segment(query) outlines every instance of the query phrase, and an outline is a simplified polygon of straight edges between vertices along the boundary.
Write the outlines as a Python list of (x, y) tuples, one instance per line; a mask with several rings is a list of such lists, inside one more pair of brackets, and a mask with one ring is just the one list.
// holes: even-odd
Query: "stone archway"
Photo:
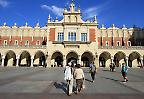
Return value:
[(109, 65), (111, 62), (111, 54), (108, 52), (104, 52), (100, 54), (99, 59), (99, 67), (109, 67)]
[(53, 53), (51, 59), (51, 67), (63, 67), (63, 54), (62, 53), (57, 51), (58, 52)]
[(7, 52), (5, 58), (4, 62), (4, 66), (16, 66), (16, 55), (14, 51), (11, 50)]
[(19, 65), (20, 66), (30, 67), (31, 63), (31, 56), (29, 52), (27, 51), (23, 51), (20, 56)]
[(93, 62), (94, 61), (93, 58), (94, 60), (92, 53), (90, 52), (84, 52), (81, 57), (81, 65), (84, 67), (89, 67), (89, 64)]
[(126, 63), (126, 58), (125, 60), (126, 56), (125, 53), (120, 51), (118, 52), (114, 55), (114, 62), (117, 67), (121, 66), (123, 64), (121, 63)]
[(66, 61), (67, 59), (66, 63), (72, 62), (73, 64), (77, 64), (78, 62), (78, 54), (75, 52), (69, 52), (66, 57)]
[(137, 52), (132, 52), (129, 56), (129, 66), (132, 67), (137, 67), (141, 66), (140, 56), (142, 56)]
[(41, 51), (37, 51), (34, 57), (34, 66), (45, 66), (46, 64), (45, 65), (46, 59), (44, 53)]

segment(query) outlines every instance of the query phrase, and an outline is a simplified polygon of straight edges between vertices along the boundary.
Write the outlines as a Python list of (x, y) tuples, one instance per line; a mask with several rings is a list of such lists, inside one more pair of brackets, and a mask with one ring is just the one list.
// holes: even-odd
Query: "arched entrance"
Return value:
[(46, 59), (44, 53), (42, 51), (38, 51), (38, 53), (37, 51), (34, 57), (34, 66), (45, 66)]
[(79, 55), (75, 52), (71, 52), (67, 54), (66, 58), (67, 62), (66, 63), (72, 62), (73, 64), (77, 64), (78, 56)]
[(124, 53), (120, 51), (118, 52), (114, 55), (114, 62), (117, 67), (121, 66), (123, 64), (121, 63), (126, 63), (126, 58), (125, 60), (126, 56), (125, 53)]
[(23, 51), (20, 56), (19, 66), (24, 66), (29, 67), (31, 64), (31, 57), (29, 53), (30, 52), (24, 51)]
[(108, 52), (104, 52), (100, 54), (99, 59), (99, 66), (102, 67), (109, 67), (109, 65), (111, 62), (111, 54)]
[(90, 52), (86, 52), (82, 54), (81, 59), (82, 63), (81, 61), (81, 65), (85, 67), (89, 67), (89, 64), (92, 63), (94, 58), (93, 57), (92, 53)]
[(142, 56), (137, 52), (132, 52), (129, 56), (129, 66), (132, 67), (137, 67), (141, 66), (140, 56)]
[(51, 58), (51, 67), (63, 67), (63, 56), (61, 52), (57, 52), (53, 53), (53, 54)]
[(8, 51), (5, 57), (4, 64), (4, 66), (16, 66), (16, 53), (15, 55), (14, 51), (10, 50), (11, 51)]

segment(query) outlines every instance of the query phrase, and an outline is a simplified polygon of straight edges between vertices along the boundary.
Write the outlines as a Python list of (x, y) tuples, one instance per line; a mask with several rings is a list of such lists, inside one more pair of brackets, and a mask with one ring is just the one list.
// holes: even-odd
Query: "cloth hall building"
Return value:
[(38, 66), (43, 66), (47, 64), (47, 67), (63, 67), (69, 62), (73, 62), (78, 63), (85, 67), (85, 66), (89, 66), (90, 63), (94, 62), (97, 67), (109, 67), (109, 63), (115, 63), (118, 67), (124, 62), (128, 64), (128, 66), (132, 67), (136, 67), (143, 66), (144, 62), (144, 30), (135, 27), (131, 28), (127, 28), (124, 24), (122, 28), (115, 27), (114, 23), (111, 27), (107, 28), (103, 25), (100, 27), (95, 16), (94, 16), (93, 20), (89, 20), (83, 21), (82, 16), (81, 18), (82, 13), (80, 8), (76, 9), (74, 2), (72, 2), (69, 9), (64, 7), (63, 15), (63, 19), (59, 21), (57, 17), (53, 22), (50, 16), (48, 18), (47, 23), (44, 27), (40, 27), (39, 23), (36, 24), (35, 27), (30, 27), (27, 22), (24, 26), (19, 26), (15, 23), (11, 28), (5, 22), (0, 28), (0, 67), (7, 66), (27, 66), (31, 67)]

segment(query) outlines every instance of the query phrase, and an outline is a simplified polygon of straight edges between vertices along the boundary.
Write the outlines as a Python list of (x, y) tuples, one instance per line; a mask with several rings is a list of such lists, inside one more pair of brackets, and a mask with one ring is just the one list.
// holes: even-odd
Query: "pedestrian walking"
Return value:
[(128, 80), (127, 75), (128, 69), (128, 65), (127, 67), (125, 63), (122, 64), (122, 68), (121, 72), (124, 79), (124, 82), (127, 82)]
[(73, 68), (71, 67), (71, 63), (68, 63), (66, 67), (65, 65), (64, 76), (64, 78), (67, 82), (67, 94), (70, 96), (72, 94), (73, 88)]
[(115, 65), (116, 64), (112, 63), (112, 67), (110, 68), (112, 68), (112, 72), (116, 71), (115, 70)]
[(111, 62), (109, 66), (110, 68), (110, 72), (112, 72), (112, 64)]
[(76, 68), (74, 72), (74, 77), (76, 80), (76, 94), (79, 92), (81, 92), (83, 85), (84, 78), (85, 78), (83, 70), (82, 71), (81, 66), (82, 65), (78, 64), (77, 63)]
[(90, 71), (92, 80), (92, 82), (94, 82), (96, 74), (96, 67), (93, 62), (90, 67)]

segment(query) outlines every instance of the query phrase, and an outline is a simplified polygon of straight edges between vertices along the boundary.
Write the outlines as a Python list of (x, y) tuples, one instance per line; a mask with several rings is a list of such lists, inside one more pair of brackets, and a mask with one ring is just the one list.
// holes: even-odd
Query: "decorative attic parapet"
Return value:
[(63, 11), (63, 18), (60, 22), (57, 17), (53, 22), (50, 16), (49, 14), (48, 21), (48, 22), (46, 26), (54, 26), (59, 24), (60, 25), (82, 25), (89, 26), (89, 25), (93, 26), (97, 26), (98, 27), (97, 17), (95, 16), (94, 16), (92, 21), (85, 21), (87, 22), (83, 21), (83, 20), (81, 16), (81, 12), (80, 5), (76, 11), (75, 5), (73, 0), (72, 1), (70, 5), (70, 9), (68, 9), (65, 7)]

